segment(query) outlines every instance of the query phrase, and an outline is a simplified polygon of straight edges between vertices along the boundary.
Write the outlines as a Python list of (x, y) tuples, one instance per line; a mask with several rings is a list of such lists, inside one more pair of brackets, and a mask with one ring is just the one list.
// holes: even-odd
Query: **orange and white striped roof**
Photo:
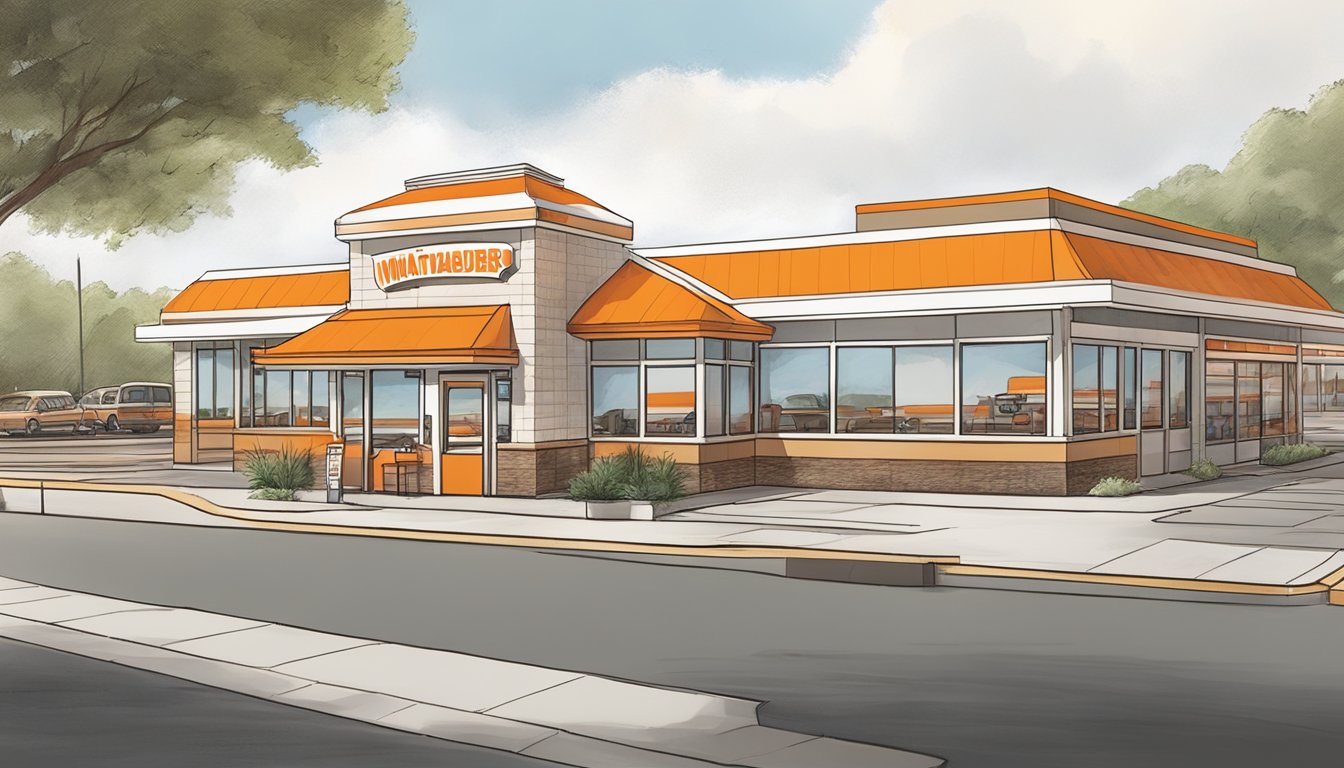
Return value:
[(514, 165), (413, 178), (405, 181), (406, 191), (353, 210), (336, 220), (336, 237), (351, 240), (407, 234), (539, 225), (560, 229), (572, 229), (623, 242), (633, 240), (633, 223), (587, 197), (565, 187), (562, 179), (526, 164)]
[(349, 263), (285, 267), (208, 271), (171, 300), (162, 310), (166, 320), (204, 313), (231, 313), (261, 310), (291, 310), (301, 308), (342, 308), (349, 300)]

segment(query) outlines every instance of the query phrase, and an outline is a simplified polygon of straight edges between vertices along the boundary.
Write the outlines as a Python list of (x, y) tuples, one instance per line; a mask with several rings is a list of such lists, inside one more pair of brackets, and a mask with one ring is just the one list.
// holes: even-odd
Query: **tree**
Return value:
[(1257, 240), (1262, 258), (1295, 266), (1301, 275), (1336, 307), (1344, 307), (1344, 80), (1323, 88), (1311, 100), (1306, 110), (1272, 109), (1250, 126), (1243, 136), (1242, 146), (1221, 172), (1205, 165), (1188, 165), (1154, 187), (1142, 189), (1121, 204), (1125, 207)]
[(225, 216), (238, 163), (256, 158), (287, 170), (316, 161), (288, 114), (304, 104), (382, 111), (398, 82), (395, 70), (413, 42), (404, 0), (232, 0), (228, 2), (40, 0), (0, 0), (0, 65), (7, 69), (0, 85), (0, 225), (21, 209), (38, 231), (105, 236), (112, 247), (138, 232), (182, 231), (202, 212)]

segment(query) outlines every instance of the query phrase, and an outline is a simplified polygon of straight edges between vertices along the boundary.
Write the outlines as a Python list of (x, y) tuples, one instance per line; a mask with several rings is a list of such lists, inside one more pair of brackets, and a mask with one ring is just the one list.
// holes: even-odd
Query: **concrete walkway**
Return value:
[(804, 766), (935, 768), (945, 761), (928, 755), (760, 726), (756, 712), (759, 702), (645, 685), (575, 672), (337, 635), (206, 612), (132, 602), (47, 587), (0, 577), (0, 637), (146, 670), (310, 710), (437, 738), (495, 749), (569, 765), (602, 768), (615, 765), (679, 768), (734, 766), (792, 768)]

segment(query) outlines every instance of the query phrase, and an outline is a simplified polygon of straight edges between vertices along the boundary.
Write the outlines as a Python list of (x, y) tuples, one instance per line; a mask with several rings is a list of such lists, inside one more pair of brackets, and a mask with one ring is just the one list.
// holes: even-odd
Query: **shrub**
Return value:
[(289, 490), (291, 499), (293, 490), (310, 488), (315, 480), (312, 465), (313, 456), (310, 450), (297, 451), (286, 447), (277, 452), (249, 451), (243, 469), (249, 481), (249, 487), (255, 490), (268, 489)]
[(1329, 454), (1329, 450), (1310, 443), (1295, 444), (1274, 446), (1265, 451), (1261, 458), (1261, 464), (1275, 466), (1281, 466), (1319, 458)]
[(1128, 496), (1139, 492), (1143, 489), (1138, 482), (1130, 479), (1118, 477), (1105, 477), (1098, 481), (1088, 493), (1093, 496), (1115, 497)]
[(569, 488), (569, 494), (572, 499), (593, 501), (626, 499), (659, 502), (677, 499), (685, 494), (683, 477), (674, 459), (669, 455), (652, 458), (636, 447), (629, 445), (622, 454), (595, 459), (590, 469), (575, 477)]
[(1192, 464), (1192, 466), (1183, 473), (1200, 480), (1204, 481), (1217, 479), (1223, 475), (1222, 471), (1220, 467), (1212, 461), (1208, 459), (1201, 459)]
[(293, 501), (297, 499), (295, 489), (275, 488), (264, 487), (253, 490), (247, 498), (254, 499), (280, 501)]
[(600, 457), (593, 461), (591, 468), (573, 478), (569, 486), (569, 495), (571, 499), (587, 501), (606, 501), (623, 499), (628, 473), (624, 465), (624, 457), (620, 456)]

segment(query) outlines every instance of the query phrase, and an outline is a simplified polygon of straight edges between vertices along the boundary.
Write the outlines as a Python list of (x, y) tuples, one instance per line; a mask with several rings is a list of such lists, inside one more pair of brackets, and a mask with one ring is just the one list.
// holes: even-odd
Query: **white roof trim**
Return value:
[(320, 264), (215, 270), (207, 271), (194, 282), (246, 278), (308, 274), (342, 271), (349, 271), (349, 261), (343, 262)]
[(1262, 270), (1297, 277), (1297, 271), (1291, 266), (1244, 255), (1142, 235), (1065, 220), (1055, 220), (1062, 231), (1141, 247), (1145, 247), (1236, 264)]
[(804, 297), (736, 304), (736, 308), (749, 317), (766, 322), (792, 320), (851, 318), (941, 314), (971, 311), (999, 311), (1052, 308), (1109, 303), (1112, 299), (1112, 281), (1059, 281), (1048, 283), (1029, 283), (953, 288), (928, 289), (893, 292), (848, 294), (823, 297)]
[(329, 316), (346, 308), (345, 304), (335, 305), (314, 305), (268, 308), (247, 308), (186, 312), (161, 312), (161, 322), (168, 324), (187, 322), (215, 322), (231, 320), (264, 319), (275, 319), (293, 317)]
[(622, 226), (633, 226), (631, 221), (612, 212), (594, 205), (557, 203), (532, 196), (522, 192), (506, 194), (426, 201), (385, 206), (347, 213), (336, 219), (337, 226), (404, 220), (408, 219), (513, 210), (536, 207)]
[(1242, 320), (1257, 320), (1297, 326), (1309, 326), (1334, 330), (1344, 329), (1344, 314), (1332, 311), (1290, 307), (1283, 305), (1238, 298), (1224, 297), (1133, 283), (1115, 282), (1116, 296), (1114, 303), (1132, 308)]
[(338, 234), (337, 239), (348, 242), (370, 240), (416, 235), (422, 235), (534, 228), (549, 229), (628, 246), (629, 240), (553, 222), (542, 221), (537, 219), (520, 219), (516, 220), (438, 227), (428, 227), (354, 234)]
[(328, 316), (309, 316), (216, 322), (182, 323), (136, 326), (135, 341), (140, 342), (155, 342), (244, 339), (249, 338), (288, 337), (307, 331), (326, 320)]

